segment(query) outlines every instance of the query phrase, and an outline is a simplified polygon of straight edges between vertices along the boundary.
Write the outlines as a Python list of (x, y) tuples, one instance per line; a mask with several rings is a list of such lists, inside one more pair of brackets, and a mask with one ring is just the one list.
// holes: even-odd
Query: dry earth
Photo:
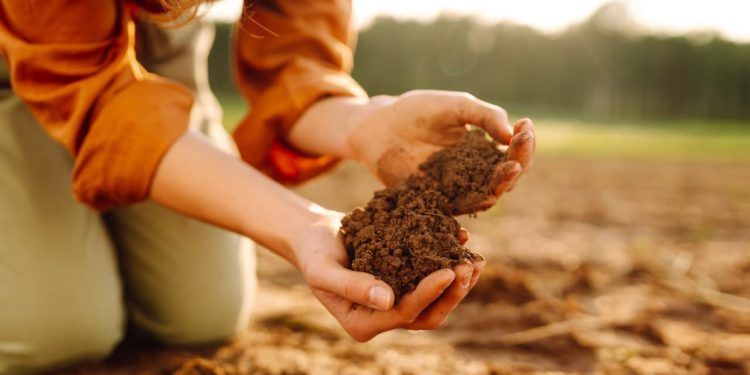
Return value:
[[(580, 373), (627, 374), (750, 374), (750, 164), (621, 162), (616, 160), (558, 159), (548, 157), (538, 160), (533, 172), (495, 208), (476, 219), (464, 217), (460, 221), (473, 232), (468, 246), (483, 253), (490, 262), (479, 284), (442, 330), (431, 332), (389, 332), (363, 345), (350, 340), (316, 302), (293, 269), (263, 249), (259, 257), (260, 290), (254, 324), (236, 341), (219, 347), (196, 349), (165, 349), (130, 338), (107, 363), (81, 366), (60, 373), (95, 374), (237, 374), (557, 374)], [(329, 207), (345, 211), (368, 200), (378, 185), (357, 165), (344, 165), (331, 175), (302, 187), (300, 192)]]

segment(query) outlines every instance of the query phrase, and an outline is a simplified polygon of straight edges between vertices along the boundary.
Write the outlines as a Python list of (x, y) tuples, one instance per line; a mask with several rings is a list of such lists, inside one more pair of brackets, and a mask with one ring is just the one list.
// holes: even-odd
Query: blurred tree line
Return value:
[[(371, 95), (399, 93), (417, 88), (428, 88), (467, 91), (477, 96), (502, 105), (517, 113), (517, 109), (543, 111), (548, 113), (603, 118), (671, 119), (694, 118), (750, 120), (750, 44), (736, 44), (709, 33), (686, 36), (647, 35), (639, 32), (624, 8), (615, 2), (602, 7), (587, 20), (555, 35), (545, 34), (525, 26), (508, 23), (485, 24), (468, 17), (443, 16), (430, 23), (379, 18), (368, 28), (360, 32), (353, 75)], [(222, 24), (217, 27), (217, 38), (210, 60), (212, 85), (219, 95), (236, 93), (230, 75), (228, 54), (231, 25)]]

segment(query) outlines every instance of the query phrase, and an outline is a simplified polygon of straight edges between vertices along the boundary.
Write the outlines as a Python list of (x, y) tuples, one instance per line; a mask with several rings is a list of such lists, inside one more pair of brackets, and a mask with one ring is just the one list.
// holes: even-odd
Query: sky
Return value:
[[(473, 15), (488, 21), (506, 20), (529, 25), (547, 32), (560, 31), (570, 24), (583, 20), (608, 0), (416, 0), (353, 0), (355, 24), (359, 27), (364, 27), (378, 15), (385, 14), (403, 18), (412, 18), (428, 20), (444, 12)], [(733, 40), (750, 42), (750, 0), (622, 0), (630, 10), (639, 25), (650, 31), (673, 33), (679, 33), (712, 29)], [(210, 6), (209, 17), (226, 20), (238, 19), (242, 5), (242, 0), (222, 0)]]

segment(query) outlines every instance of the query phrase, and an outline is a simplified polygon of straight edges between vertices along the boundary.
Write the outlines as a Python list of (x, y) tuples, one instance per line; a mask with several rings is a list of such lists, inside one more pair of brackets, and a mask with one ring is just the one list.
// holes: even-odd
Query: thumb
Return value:
[(341, 265), (332, 261), (323, 261), (318, 263), (310, 271), (307, 278), (310, 286), (319, 289), (332, 293), (355, 303), (378, 310), (384, 311), (392, 308), (394, 300), (394, 294), (390, 286), (383, 281), (368, 273), (354, 271), (346, 269)]

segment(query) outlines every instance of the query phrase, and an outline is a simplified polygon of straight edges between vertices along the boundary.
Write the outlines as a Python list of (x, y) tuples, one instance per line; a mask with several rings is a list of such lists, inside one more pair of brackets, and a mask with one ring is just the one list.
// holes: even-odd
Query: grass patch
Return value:
[[(538, 151), (539, 155), (562, 156), (622, 158), (629, 159), (702, 160), (713, 161), (750, 161), (750, 124), (733, 122), (687, 121), (644, 122), (638, 123), (625, 121), (607, 122), (581, 121), (549, 117), (534, 119), (538, 132)], [(224, 125), (230, 132), (244, 116), (248, 107), (241, 97), (220, 97), (224, 113)]]
[(551, 119), (540, 119), (535, 121), (538, 129), (538, 152), (543, 155), (566, 155), (586, 157), (605, 157), (635, 159), (649, 159), (653, 158), (681, 160), (741, 161), (750, 160), (750, 124), (695, 122), (638, 123), (618, 122), (602, 124), (586, 122)]

